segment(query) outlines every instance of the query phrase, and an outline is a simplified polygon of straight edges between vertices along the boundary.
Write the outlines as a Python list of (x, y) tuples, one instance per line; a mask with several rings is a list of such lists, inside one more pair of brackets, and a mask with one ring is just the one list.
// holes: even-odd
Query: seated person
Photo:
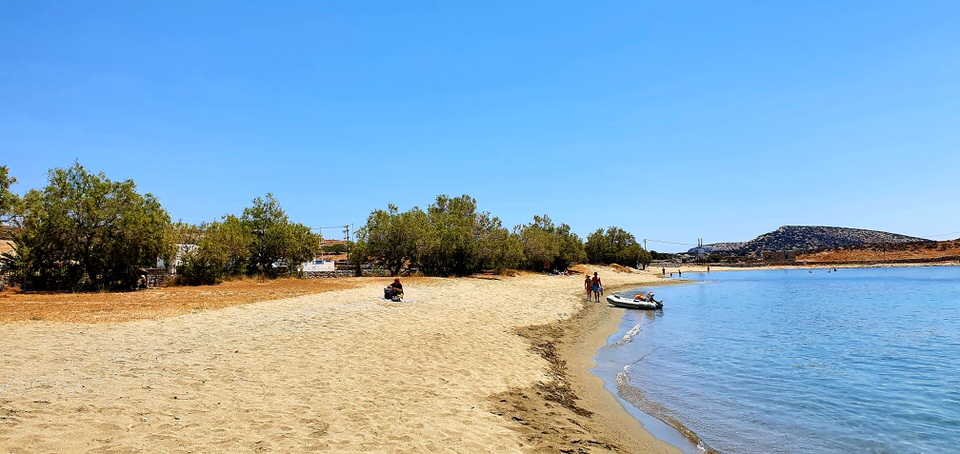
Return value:
[(389, 286), (384, 289), (384, 297), (387, 299), (393, 299), (394, 296), (398, 299), (403, 298), (403, 288), (398, 277)]

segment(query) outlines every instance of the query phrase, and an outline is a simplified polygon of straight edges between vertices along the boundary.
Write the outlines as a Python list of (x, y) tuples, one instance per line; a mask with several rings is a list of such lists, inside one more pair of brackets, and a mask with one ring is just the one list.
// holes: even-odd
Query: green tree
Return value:
[(391, 203), (386, 210), (376, 210), (371, 213), (365, 225), (359, 229), (351, 253), (355, 261), (369, 260), (384, 267), (394, 274), (400, 271), (405, 263), (415, 264), (431, 275), (464, 275), (487, 269), (500, 269), (528, 267), (542, 271), (549, 262), (550, 268), (563, 269), (586, 259), (582, 241), (566, 224), (555, 226), (548, 216), (536, 216), (531, 224), (516, 227), (513, 232), (503, 227), (501, 220), (487, 212), (478, 212), (476, 200), (467, 195), (454, 198), (440, 194), (425, 212), (416, 207), (404, 213)]
[(417, 207), (401, 213), (395, 205), (389, 205), (387, 210), (376, 210), (371, 213), (365, 225), (359, 229), (352, 253), (353, 257), (362, 257), (384, 267), (396, 275), (406, 263), (415, 264), (430, 274), (441, 275), (455, 274), (462, 275), (486, 269), (515, 267), (522, 262), (522, 250), (518, 237), (503, 227), (501, 221), (487, 212), (477, 212), (475, 200), (466, 195), (456, 198), (440, 195), (426, 212)]
[(650, 254), (640, 246), (637, 242), (634, 242), (629, 244), (618, 252), (617, 257), (617, 263), (623, 264), (629, 266), (638, 265), (644, 268), (650, 261)]
[(219, 221), (198, 226), (178, 225), (181, 263), (178, 267), (178, 274), (182, 283), (196, 285), (217, 283), (229, 277), (245, 274), (252, 275), (262, 273), (269, 276), (299, 272), (299, 265), (314, 258), (320, 247), (321, 237), (302, 224), (291, 222), (278, 201), (269, 192), (265, 198), (258, 197), (253, 200), (253, 205), (244, 209), (241, 216), (226, 215)]
[(603, 264), (619, 263), (630, 266), (640, 263), (650, 263), (650, 254), (639, 245), (633, 235), (618, 227), (612, 226), (605, 229), (599, 229), (589, 235), (585, 247), (587, 257), (590, 263)]
[(319, 250), (320, 236), (311, 232), (310, 228), (304, 225), (291, 222), (279, 203), (269, 192), (265, 198), (258, 197), (253, 200), (253, 206), (244, 209), (240, 221), (252, 234), (252, 240), (249, 246), (248, 272), (252, 274), (262, 270), (271, 276), (275, 276), (284, 272), (291, 273), (303, 262), (313, 259)]
[(465, 275), (482, 269), (479, 251), (476, 204), (476, 200), (466, 195), (454, 198), (444, 195), (438, 195), (435, 203), (429, 206), (427, 212), (428, 228), (422, 244), (419, 263), (431, 274), (440, 275)]
[(413, 261), (420, 255), (419, 246), (426, 234), (428, 224), (426, 214), (417, 207), (405, 212), (399, 212), (397, 205), (389, 204), (387, 210), (379, 209), (371, 212), (365, 225), (357, 230), (357, 240), (353, 250), (354, 257), (363, 257), (385, 267), (393, 275), (397, 275), (407, 263)]
[[(18, 214), (23, 210), (20, 206), (21, 199), (8, 188), (17, 182), (16, 178), (9, 176), (7, 166), (0, 166), (0, 239), (7, 240), (12, 239), (15, 232), (16, 232), (14, 224), (17, 224)], [(0, 257), (0, 275), (12, 271), (16, 272), (18, 253), (4, 252)]]
[(554, 268), (562, 270), (567, 268), (573, 265), (585, 262), (587, 258), (582, 239), (572, 231), (570, 226), (562, 222), (560, 225), (556, 227), (555, 233), (559, 238), (560, 247), (559, 253), (554, 259)]
[(502, 222), (496, 217), (490, 217), (488, 213), (481, 213), (477, 219), (477, 236), (479, 243), (478, 254), (482, 269), (512, 269), (519, 268), (524, 261), (523, 246), (519, 235), (511, 232), (502, 226)]
[(0, 226), (7, 226), (13, 223), (17, 213), (20, 200), (16, 193), (11, 192), (9, 187), (17, 182), (16, 178), (9, 176), (8, 168), (5, 164), (0, 167)]
[(179, 224), (175, 227), (181, 254), (180, 263), (177, 267), (179, 283), (191, 285), (216, 284), (231, 276), (243, 274), (247, 268), (253, 236), (248, 226), (232, 215), (226, 215), (222, 221), (197, 226), (186, 224)]
[(133, 180), (113, 182), (102, 173), (92, 174), (76, 163), (68, 169), (55, 169), (48, 172), (49, 184), (42, 190), (31, 190), (24, 196), (22, 227), (15, 239), (18, 255), (18, 265), (35, 288), (68, 289), (94, 288), (99, 289), (132, 287), (140, 276), (140, 267), (153, 267), (159, 258), (172, 256), (172, 246), (169, 242), (172, 225), (168, 214), (152, 194), (138, 194)]
[(342, 243), (335, 243), (335, 244), (324, 246), (321, 248), (323, 252), (330, 253), (339, 254), (346, 253), (348, 249), (346, 244)]
[(534, 216), (533, 222), (520, 227), (519, 232), (528, 268), (535, 270), (542, 270), (546, 269), (554, 258), (559, 255), (560, 248), (559, 239), (554, 233), (555, 228), (552, 222), (548, 216)]
[(674, 255), (675, 254), (666, 253), (662, 253), (652, 250), (650, 252), (651, 260), (672, 260)]
[(556, 226), (547, 214), (540, 216), (534, 216), (533, 222), (522, 226), (518, 229), (528, 267), (533, 270), (557, 269), (561, 270), (583, 261), (586, 257), (581, 239), (572, 232), (570, 226), (563, 224)]

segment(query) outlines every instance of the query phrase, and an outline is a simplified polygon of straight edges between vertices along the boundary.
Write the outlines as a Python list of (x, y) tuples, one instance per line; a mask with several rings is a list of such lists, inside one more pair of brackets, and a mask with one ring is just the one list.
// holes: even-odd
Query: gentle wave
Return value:
[(642, 331), (642, 327), (639, 323), (632, 328), (619, 340), (612, 344), (614, 346), (621, 346), (626, 344), (632, 341), (634, 337)]
[(694, 431), (688, 428), (664, 406), (647, 398), (646, 395), (642, 389), (631, 385), (628, 373), (630, 366), (624, 366), (624, 370), (617, 374), (617, 393), (620, 398), (628, 402), (645, 413), (658, 419), (679, 432), (685, 437), (697, 445), (698, 448), (701, 452), (709, 454), (719, 454), (720, 451), (715, 450), (706, 445)]

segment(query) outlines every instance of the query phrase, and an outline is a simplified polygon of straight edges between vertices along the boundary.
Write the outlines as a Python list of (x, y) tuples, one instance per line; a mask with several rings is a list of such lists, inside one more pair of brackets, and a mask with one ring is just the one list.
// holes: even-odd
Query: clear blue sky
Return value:
[[(681, 243), (743, 241), (786, 224), (848, 226), (943, 239), (960, 238), (960, 1), (627, 2), (212, 2), (57, 2), (0, 0), (0, 160), (19, 181), (16, 192), (45, 186), (47, 170), (79, 163), (114, 180), (134, 179), (140, 192), (156, 194), (174, 219), (197, 223), (239, 213), (256, 197), (272, 191), (293, 220), (311, 226), (362, 225), (370, 211), (394, 203), (403, 210), (430, 204), (438, 194), (468, 194), (510, 228), (545, 213), (582, 235), (614, 224), (646, 239)], [(675, 252), (687, 246), (649, 242), (650, 249)], [(326, 237), (343, 236), (337, 230), (323, 230)]]

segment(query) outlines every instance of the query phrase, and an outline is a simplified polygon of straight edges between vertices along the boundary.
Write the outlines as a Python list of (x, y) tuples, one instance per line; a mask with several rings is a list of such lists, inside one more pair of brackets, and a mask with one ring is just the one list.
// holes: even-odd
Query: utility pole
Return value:
[(350, 228), (349, 224), (343, 226), (343, 230), (345, 237), (347, 252), (347, 260), (349, 264), (350, 258)]

